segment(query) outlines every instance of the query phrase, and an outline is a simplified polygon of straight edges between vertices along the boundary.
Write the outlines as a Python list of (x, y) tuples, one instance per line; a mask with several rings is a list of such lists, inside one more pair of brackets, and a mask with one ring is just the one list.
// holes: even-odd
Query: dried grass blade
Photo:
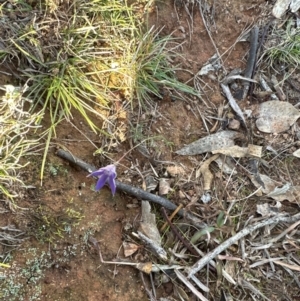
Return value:
[(209, 292), (210, 291), (208, 287), (206, 286), (200, 281), (199, 280), (196, 276), (192, 276), (191, 279), (196, 283), (199, 288), (205, 292)]
[(253, 264), (248, 267), (250, 268), (254, 268), (261, 265), (271, 262), (277, 261), (283, 259), (285, 259), (285, 257), (276, 257), (278, 258), (274, 258), (266, 259), (256, 262)]
[(176, 270), (174, 270), (179, 280), (181, 280), (192, 292), (198, 298), (202, 301), (208, 301), (208, 299), (203, 296), (193, 285), (180, 271)]
[(299, 221), (295, 223), (289, 227), (284, 231), (276, 237), (268, 241), (270, 243), (274, 243), (283, 237), (288, 233), (298, 226), (300, 223), (300, 221)]
[(274, 263), (290, 269), (293, 270), (300, 272), (300, 266), (296, 265), (293, 265), (289, 264), (279, 261), (273, 261)]

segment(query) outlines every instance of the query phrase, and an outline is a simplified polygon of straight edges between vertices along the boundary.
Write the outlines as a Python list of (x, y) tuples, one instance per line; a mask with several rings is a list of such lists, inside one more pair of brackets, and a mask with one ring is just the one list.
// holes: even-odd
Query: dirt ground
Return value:
[[(101, 146), (103, 137), (92, 133), (75, 111), (72, 122), (85, 136), (65, 120), (57, 127), (57, 137), (53, 142), (47, 162), (45, 176), (42, 187), (39, 180), (40, 156), (33, 156), (28, 170), (21, 175), (27, 184), (35, 188), (28, 189), (18, 204), (22, 208), (30, 208), (1, 216), (1, 226), (12, 225), (25, 232), (26, 239), (18, 250), (13, 252), (12, 266), (9, 272), (9, 277), (16, 282), (15, 291), (24, 299), (13, 297), (9, 300), (94, 301), (98, 300), (121, 301), (149, 300), (139, 271), (132, 267), (101, 264), (97, 250), (87, 241), (90, 234), (100, 242), (104, 260), (124, 259), (122, 242), (128, 239), (129, 233), (137, 231), (140, 217), (140, 205), (135, 199), (119, 192), (113, 197), (107, 187), (99, 192), (92, 191), (94, 180), (87, 177), (87, 173), (69, 164), (56, 156), (55, 151), (59, 148), (65, 148), (81, 159), (98, 167), (111, 163), (108, 159), (101, 156), (93, 156), (96, 148)], [(246, 58), (249, 48), (249, 42), (239, 42), (233, 47), (238, 37), (247, 29), (267, 16), (272, 7), (270, 1), (260, 0), (235, 0), (207, 1), (205, 15), (208, 20), (214, 45), (205, 28), (198, 6), (190, 4), (187, 11), (184, 1), (177, 0), (157, 2), (148, 20), (150, 26), (162, 29), (161, 35), (172, 34), (182, 46), (177, 49), (181, 56), (174, 64), (180, 64), (181, 71), (177, 73), (178, 78), (192, 85), (194, 76), (216, 52), (215, 45), (222, 57), (224, 67), (228, 72), (235, 68), (245, 68)], [(165, 165), (156, 161), (169, 161), (183, 164), (191, 172), (198, 161), (176, 155), (174, 151), (207, 134), (201, 113), (213, 114), (217, 116), (219, 107), (226, 101), (216, 80), (202, 76), (203, 100), (208, 100), (214, 105), (210, 112), (204, 104), (195, 99), (174, 101), (168, 97), (156, 102), (155, 110), (140, 120), (143, 137), (160, 135), (165, 139), (155, 140), (150, 159), (135, 150), (129, 154), (118, 168), (118, 180), (142, 187), (142, 182), (138, 169), (143, 175), (151, 171), (150, 163), (156, 163), (153, 168), (162, 173)], [(174, 284), (168, 282), (157, 285), (157, 298), (169, 298), (163, 300), (178, 300), (174, 294)], [(131, 147), (132, 133), (128, 130), (127, 141), (111, 150), (111, 157), (117, 160)], [(141, 245), (139, 251), (130, 257), (131, 261), (146, 261), (150, 259), (148, 254)], [(190, 196), (194, 195), (195, 183), (187, 183), (184, 187)], [(209, 300), (220, 300), (218, 290), (208, 296)], [(210, 206), (203, 205), (200, 216), (210, 212)], [(138, 114), (133, 113), (130, 118), (133, 123), (137, 120)], [(12, 79), (1, 77), (1, 84), (5, 84)], [(148, 276), (144, 276), (146, 285), (150, 285)], [(171, 200), (175, 203), (179, 203), (178, 197)], [(274, 296), (273, 300), (282, 300)], [(182, 200), (185, 205), (190, 202)]]

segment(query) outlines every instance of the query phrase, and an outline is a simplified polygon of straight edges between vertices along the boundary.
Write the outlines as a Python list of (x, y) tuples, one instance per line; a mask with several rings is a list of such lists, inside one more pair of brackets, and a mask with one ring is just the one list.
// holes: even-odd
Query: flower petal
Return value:
[(106, 184), (107, 180), (107, 175), (103, 174), (104, 175), (100, 176), (96, 184), (95, 189), (97, 191), (101, 189)]
[(96, 177), (103, 175), (104, 172), (105, 174), (105, 169), (104, 171), (101, 167), (101, 169), (95, 171), (89, 174), (87, 177), (93, 176)]
[(108, 179), (108, 183), (110, 187), (112, 194), (114, 195), (116, 191), (116, 181), (115, 183), (116, 174), (112, 174), (110, 175), (109, 175)]
[(115, 178), (116, 176), (116, 166), (113, 164), (111, 164), (103, 168), (110, 174), (113, 174)]

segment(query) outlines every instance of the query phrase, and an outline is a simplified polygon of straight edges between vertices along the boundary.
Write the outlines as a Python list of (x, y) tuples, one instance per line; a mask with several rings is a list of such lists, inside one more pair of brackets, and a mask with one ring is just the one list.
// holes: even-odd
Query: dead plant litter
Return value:
[(287, 102), (272, 100), (274, 101), (268, 101), (261, 103), (258, 107), (257, 112), (257, 116), (256, 125), (259, 130), (266, 133), (280, 133), (288, 130), (297, 120), (300, 116), (300, 111), (291, 104)]
[(243, 135), (237, 132), (233, 131), (225, 130), (226, 131), (221, 131), (199, 139), (187, 145), (181, 149), (175, 152), (180, 155), (193, 155), (202, 154), (208, 152), (210, 152), (224, 148), (229, 147), (234, 145), (234, 140), (238, 138), (243, 138)]

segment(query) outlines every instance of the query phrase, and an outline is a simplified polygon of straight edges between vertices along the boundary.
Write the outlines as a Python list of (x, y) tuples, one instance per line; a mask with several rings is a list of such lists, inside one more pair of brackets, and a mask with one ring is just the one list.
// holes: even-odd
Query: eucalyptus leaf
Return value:
[(222, 211), (221, 211), (218, 216), (217, 221), (217, 225), (220, 229), (224, 224), (225, 218), (225, 213)]
[(206, 228), (196, 232), (195, 233), (192, 237), (190, 241), (193, 244), (197, 243), (200, 239), (200, 238), (208, 233), (210, 233), (214, 231), (215, 229), (214, 227), (210, 226)]

